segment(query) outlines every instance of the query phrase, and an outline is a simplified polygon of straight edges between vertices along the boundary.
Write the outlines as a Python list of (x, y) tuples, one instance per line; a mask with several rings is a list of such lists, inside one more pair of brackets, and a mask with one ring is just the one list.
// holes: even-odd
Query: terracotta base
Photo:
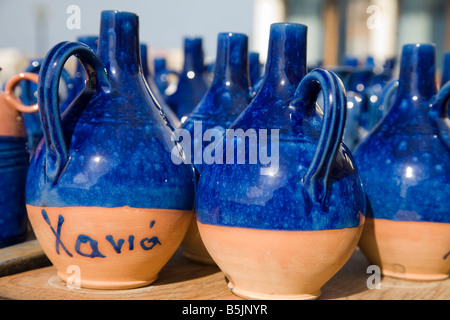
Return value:
[(229, 280), (229, 287), (236, 295), (249, 299), (316, 299), (320, 294), (320, 289), (334, 274), (338, 272), (351, 256), (355, 249), (362, 231), (362, 224), (358, 227), (334, 230), (314, 231), (290, 231), (262, 230), (219, 226), (204, 224), (197, 221), (200, 234), (207, 249), (211, 256)]
[(434, 280), (441, 280), (449, 277), (450, 267), (450, 223), (421, 222), (411, 221), (395, 221), (383, 219), (379, 219), (367, 218), (365, 223), (364, 230), (359, 243), (359, 247), (371, 263), (380, 267), (383, 275), (403, 279), (427, 281)]
[(181, 244), (181, 251), (183, 256), (188, 259), (192, 261), (200, 264), (211, 265), (217, 265), (211, 257), (204, 245), (199, 233), (197, 223), (195, 218), (192, 220), (186, 235)]
[(38, 207), (27, 205), (28, 215), (36, 237), (43, 250), (56, 269), (59, 277), (69, 284), (92, 289), (128, 289), (148, 285), (156, 280), (159, 272), (176, 251), (185, 235), (193, 215), (192, 211), (153, 209), (143, 209), (126, 207), (116, 208), (84, 207), (66, 207), (62, 208)]

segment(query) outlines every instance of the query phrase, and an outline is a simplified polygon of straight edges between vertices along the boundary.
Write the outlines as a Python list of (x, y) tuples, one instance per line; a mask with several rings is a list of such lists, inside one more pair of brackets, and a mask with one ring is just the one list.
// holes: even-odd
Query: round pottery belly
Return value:
[[(58, 275), (63, 281), (86, 288), (101, 289), (123, 289), (141, 287), (156, 281), (159, 272), (176, 251), (185, 235), (193, 215), (192, 211), (160, 209), (145, 209), (126, 207), (113, 208), (91, 207), (39, 207), (27, 205), (29, 219), (40, 245), (57, 270)], [(74, 274), (74, 270), (78, 270), (78, 274)]]
[(315, 299), (319, 297), (321, 288), (348, 260), (354, 251), (362, 231), (362, 224), (357, 227), (331, 230), (311, 231), (294, 231), (264, 230), (203, 224), (197, 221), (200, 234), (211, 256), (229, 280), (228, 286), (235, 295), (250, 299)]
[(359, 244), (360, 248), (372, 264), (378, 265), (381, 269), (382, 275), (413, 280), (441, 280), (449, 277), (450, 267), (450, 223), (425, 222), (409, 221), (396, 221), (385, 219), (380, 219), (366, 218), (364, 229)]

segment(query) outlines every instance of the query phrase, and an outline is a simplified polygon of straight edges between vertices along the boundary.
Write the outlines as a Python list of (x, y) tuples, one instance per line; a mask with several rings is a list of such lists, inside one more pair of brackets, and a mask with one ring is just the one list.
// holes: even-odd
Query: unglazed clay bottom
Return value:
[(150, 284), (156, 280), (159, 272), (172, 256), (181, 243), (193, 216), (193, 211), (158, 209), (144, 209), (127, 207), (113, 208), (91, 207), (39, 207), (27, 205), (29, 219), (40, 245), (57, 270), (57, 274), (63, 281), (69, 282), (76, 280), (74, 270), (79, 272), (79, 287), (95, 289), (126, 289), (140, 287)]
[(398, 278), (413, 280), (422, 280), (426, 281), (435, 280), (442, 280), (449, 277), (450, 267), (450, 223), (406, 221), (396, 221), (385, 219), (379, 219), (367, 218), (359, 245), (362, 251), (371, 263), (379, 266), (383, 275)]
[(354, 228), (317, 231), (292, 231), (264, 230), (219, 226), (201, 223), (197, 221), (200, 234), (210, 255), (225, 274), (229, 281), (228, 285), (234, 294), (247, 299), (284, 300), (292, 299), (305, 300), (317, 299), (320, 295), (321, 287), (336, 273), (340, 270), (354, 252), (362, 231), (362, 224)]

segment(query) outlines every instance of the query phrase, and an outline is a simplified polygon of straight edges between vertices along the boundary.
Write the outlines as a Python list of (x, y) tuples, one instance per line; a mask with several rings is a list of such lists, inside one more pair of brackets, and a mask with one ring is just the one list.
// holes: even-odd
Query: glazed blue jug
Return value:
[(371, 262), (378, 265), (384, 275), (410, 279), (423, 280), (446, 279), (450, 270), (450, 261), (447, 257), (450, 246), (450, 221), (449, 206), (450, 184), (450, 123), (446, 110), (446, 105), (450, 97), (450, 85), (443, 86), (438, 93), (435, 75), (435, 48), (433, 44), (410, 44), (403, 46), (399, 78), (395, 101), (387, 114), (355, 151), (355, 157), (368, 200), (366, 225), (360, 242), (361, 248)]
[[(189, 115), (181, 127), (189, 132), (192, 144), (188, 146), (191, 151), (191, 160), (200, 175), (204, 166), (210, 164), (214, 157), (212, 143), (222, 137), (230, 126), (247, 106), (250, 101), (250, 92), (248, 38), (245, 34), (235, 33), (219, 33), (217, 40), (217, 53), (214, 71), (214, 77), (211, 85), (204, 97)], [(206, 138), (202, 135), (210, 133), (210, 137)]]
[(169, 94), (168, 91), (174, 85), (175, 85), (179, 78), (178, 72), (167, 67), (167, 62), (166, 58), (162, 57), (156, 57), (153, 59), (154, 73), (153, 77), (155, 83), (165, 100)]
[(37, 75), (32, 73), (21, 73), (14, 76), (7, 81), (5, 85), (5, 92), (0, 92), (0, 248), (2, 248), (22, 242), (26, 239), (28, 232), (28, 223), (25, 202), (25, 184), (29, 160), (29, 154), (27, 148), (27, 138), (24, 121), (20, 110), (29, 108), (33, 109), (33, 106), (24, 106), (14, 95), (15, 89), (19, 84), (25, 80), (30, 80), (37, 84)]
[(204, 62), (203, 43), (202, 38), (192, 38), (186, 37), (184, 40), (184, 56), (183, 69), (180, 73), (176, 91), (167, 97), (167, 103), (181, 120), (183, 123), (183, 117), (187, 117), (198, 104), (201, 100), (209, 87), (209, 83), (206, 76)]
[[(220, 33), (217, 38), (217, 49), (214, 72), (214, 77), (211, 85), (204, 97), (182, 125), (183, 141), (189, 137), (191, 142), (183, 148), (186, 152), (189, 148), (191, 161), (194, 165), (199, 176), (205, 167), (210, 165), (216, 156), (214, 145), (225, 133), (225, 132), (247, 106), (250, 101), (250, 93), (248, 39), (247, 35), (239, 33)], [(187, 258), (197, 262), (210, 264), (214, 263), (207, 252), (199, 236), (195, 219), (193, 219), (192, 224), (182, 244), (182, 253)]]
[[(141, 66), (138, 17), (135, 13), (116, 11), (102, 11), (101, 16), (98, 55), (86, 45), (76, 42), (63, 42), (52, 48), (46, 56), (40, 71), (38, 93), (39, 109), (44, 135), (30, 163), (26, 186), (26, 200), (28, 215), (38, 241), (63, 281), (70, 281), (69, 265), (80, 266), (80, 287), (104, 289), (132, 288), (150, 284), (155, 281), (160, 270), (171, 257), (183, 239), (193, 214), (195, 184), (193, 167), (188, 164), (175, 164), (172, 160), (177, 154), (182, 157), (182, 150), (173, 138), (173, 131), (163, 112), (150, 93)], [(57, 87), (65, 62), (75, 55), (85, 68), (87, 75), (86, 87), (62, 116), (59, 111)]]
[[(206, 166), (199, 179), (196, 206), (197, 223), (201, 237), (208, 252), (227, 277), (229, 286), (233, 293), (245, 298), (280, 299), (316, 299), (320, 294), (320, 289), (343, 265), (353, 253), (362, 230), (365, 208), (364, 195), (358, 173), (351, 154), (342, 142), (346, 110), (345, 90), (339, 78), (332, 72), (317, 69), (307, 74), (306, 53), (307, 26), (291, 23), (271, 24), (268, 57), (262, 86), (250, 104), (236, 120), (222, 140), (224, 152), (224, 162)], [(323, 110), (317, 107), (316, 100), (321, 89), (324, 97)]]

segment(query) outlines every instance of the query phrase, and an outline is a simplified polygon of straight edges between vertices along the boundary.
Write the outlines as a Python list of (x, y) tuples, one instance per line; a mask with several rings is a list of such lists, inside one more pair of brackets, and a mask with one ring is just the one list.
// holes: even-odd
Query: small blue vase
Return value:
[(179, 127), (181, 123), (177, 116), (173, 111), (167, 104), (164, 97), (161, 93), (159, 89), (154, 80), (153, 74), (148, 64), (148, 49), (146, 44), (141, 44), (140, 47), (141, 53), (142, 67), (144, 76), (150, 89), (151, 94), (154, 95), (156, 101), (160, 106), (171, 125), (174, 129)]
[[(204, 167), (210, 165), (215, 157), (213, 145), (224, 136), (226, 131), (250, 102), (250, 84), (248, 63), (249, 59), (248, 48), (248, 35), (237, 33), (219, 33), (217, 41), (217, 52), (216, 56), (213, 81), (205, 96), (183, 124), (181, 128), (185, 131), (183, 135), (183, 141), (189, 137), (191, 142), (184, 150), (191, 150), (191, 160), (195, 167), (197, 174), (201, 175)], [(194, 261), (207, 264), (214, 264), (200, 239), (195, 219), (193, 219), (191, 226), (182, 244), (182, 252), (184, 256)]]
[(184, 40), (184, 60), (182, 73), (180, 73), (176, 91), (167, 97), (167, 103), (181, 120), (183, 123), (183, 117), (187, 117), (202, 99), (209, 87), (209, 83), (206, 76), (204, 62), (204, 56), (202, 42), (202, 38), (190, 38), (186, 37)]
[(387, 114), (355, 151), (355, 158), (360, 171), (368, 202), (366, 224), (359, 246), (372, 263), (380, 266), (384, 275), (417, 280), (447, 279), (450, 269), (450, 262), (447, 258), (450, 244), (450, 218), (449, 209), (450, 181), (450, 122), (444, 108), (450, 96), (450, 86), (444, 86), (438, 93), (435, 77), (435, 47), (431, 44), (408, 44), (403, 47), (398, 85), (395, 102)]
[[(162, 57), (157, 57), (153, 59), (154, 73), (154, 81), (160, 92), (165, 99), (167, 99), (168, 93), (167, 91), (171, 89), (169, 88), (175, 84), (178, 80), (179, 76), (178, 72), (167, 67), (167, 63), (166, 58)], [(176, 78), (176, 81), (170, 79), (172, 78)]]
[[(225, 132), (247, 106), (250, 101), (250, 85), (248, 61), (249, 61), (248, 48), (248, 36), (238, 33), (219, 33), (217, 43), (217, 54), (214, 71), (214, 77), (211, 85), (204, 97), (189, 115), (181, 127), (189, 132), (191, 139), (191, 160), (198, 172), (201, 173), (205, 165), (209, 165), (214, 156), (211, 147), (212, 142), (220, 139), (225, 133)], [(209, 139), (204, 139), (203, 134), (210, 134)], [(205, 155), (208, 158), (205, 163)]]
[[(45, 57), (40, 71), (38, 91), (39, 109), (44, 135), (31, 160), (26, 183), (26, 202), (29, 219), (40, 245), (57, 270), (59, 277), (64, 281), (69, 281), (71, 274), (66, 269), (71, 265), (81, 266), (80, 286), (101, 289), (132, 288), (147, 285), (155, 281), (159, 272), (180, 245), (193, 216), (195, 185), (194, 168), (189, 164), (175, 164), (174, 158), (182, 156), (181, 146), (174, 139), (172, 128), (150, 92), (142, 72), (139, 36), (139, 18), (135, 13), (116, 11), (103, 11), (101, 17), (98, 53), (80, 42), (62, 42), (51, 49)], [(64, 64), (71, 56), (76, 56), (85, 68), (88, 75), (85, 88), (61, 117), (59, 110), (57, 90)]]
[[(226, 275), (232, 292), (245, 298), (280, 299), (316, 299), (320, 294), (320, 288), (334, 273), (338, 271), (352, 254), (362, 231), (365, 208), (365, 199), (358, 173), (349, 151), (342, 142), (346, 110), (345, 90), (339, 78), (332, 72), (317, 69), (307, 74), (306, 53), (307, 26), (291, 23), (280, 23), (271, 25), (270, 32), (268, 58), (262, 86), (250, 104), (235, 121), (220, 142), (223, 146), (224, 162), (207, 165), (200, 176), (196, 201), (197, 223), (201, 237), (210, 255)], [(324, 97), (323, 111), (317, 107), (316, 100), (321, 89)]]

